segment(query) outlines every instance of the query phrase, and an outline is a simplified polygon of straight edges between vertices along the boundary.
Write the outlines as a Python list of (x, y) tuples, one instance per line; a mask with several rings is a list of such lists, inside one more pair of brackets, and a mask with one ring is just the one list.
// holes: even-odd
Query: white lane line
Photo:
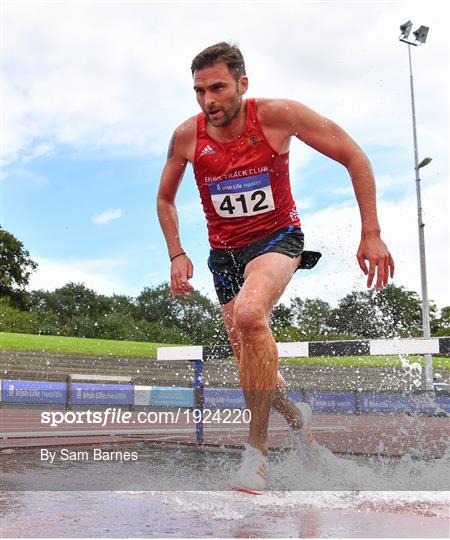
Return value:
[[(134, 429), (87, 430), (47, 431), (38, 431), (30, 432), (22, 431), (0, 432), (0, 438), (6, 439), (9, 438), (27, 438), (32, 437), (36, 438), (47, 437), (63, 437), (105, 435), (103, 436), (113, 435), (127, 435), (138, 434), (142, 435), (163, 434), (167, 434), (173, 430), (173, 432), (169, 437), (174, 437), (178, 434), (188, 433), (189, 434), (194, 434), (194, 426), (188, 428), (170, 429)], [(232, 427), (228, 426), (204, 425), (205, 432), (209, 433), (214, 432), (229, 432), (231, 433), (248, 431), (248, 426), (241, 427), (237, 426)], [(348, 431), (348, 428), (344, 426), (321, 426), (312, 428), (313, 432), (326, 431), (331, 432)], [(269, 432), (289, 432), (289, 429), (285, 426), (269, 427)]]

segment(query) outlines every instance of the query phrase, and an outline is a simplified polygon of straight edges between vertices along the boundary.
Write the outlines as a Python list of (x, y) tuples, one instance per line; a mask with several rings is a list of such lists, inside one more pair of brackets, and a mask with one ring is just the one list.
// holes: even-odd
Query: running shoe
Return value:
[(300, 436), (305, 444), (309, 445), (313, 442), (312, 425), (312, 410), (310, 405), (304, 402), (298, 402), (295, 404), (302, 417), (302, 427), (299, 431)]
[(298, 402), (296, 405), (302, 417), (303, 424), (301, 428), (297, 433), (297, 447), (304, 461), (304, 465), (309, 469), (317, 469), (320, 464), (321, 458), (321, 453), (320, 451), (322, 447), (315, 441), (312, 431), (312, 410), (309, 404), (302, 402)]
[(231, 481), (230, 486), (233, 490), (236, 490), (251, 494), (258, 495), (262, 494), (265, 487), (268, 472), (267, 459), (260, 450), (253, 447), (249, 444), (245, 443), (240, 466)]

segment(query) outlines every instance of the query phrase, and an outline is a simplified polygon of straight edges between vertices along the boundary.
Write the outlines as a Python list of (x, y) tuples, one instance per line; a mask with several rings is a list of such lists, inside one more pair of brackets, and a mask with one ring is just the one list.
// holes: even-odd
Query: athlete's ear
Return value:
[(242, 75), (244, 76), (241, 76), (238, 84), (239, 86), (239, 91), (240, 95), (241, 95), (245, 94), (248, 88), (249, 83), (248, 78), (246, 75)]

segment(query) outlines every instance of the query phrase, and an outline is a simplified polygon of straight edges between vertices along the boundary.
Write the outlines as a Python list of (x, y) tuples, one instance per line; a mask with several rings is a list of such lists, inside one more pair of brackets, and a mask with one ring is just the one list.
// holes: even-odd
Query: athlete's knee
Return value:
[(238, 332), (247, 334), (252, 333), (256, 333), (267, 330), (268, 326), (267, 318), (263, 308), (258, 305), (242, 302), (235, 306), (234, 315), (234, 325)]

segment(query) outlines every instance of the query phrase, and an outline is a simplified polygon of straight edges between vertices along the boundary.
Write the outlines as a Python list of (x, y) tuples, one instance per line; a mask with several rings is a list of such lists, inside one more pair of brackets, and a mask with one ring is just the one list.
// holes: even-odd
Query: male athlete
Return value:
[(284, 380), (278, 371), (277, 349), (269, 325), (270, 314), (297, 269), (314, 266), (321, 254), (303, 251), (304, 239), (290, 185), (288, 162), (290, 139), (294, 136), (347, 168), (351, 177), (362, 220), (361, 239), (357, 255), (360, 268), (368, 276), (367, 287), (375, 281), (377, 290), (387, 285), (389, 274), (393, 276), (394, 262), (381, 237), (376, 208), (375, 183), (369, 160), (355, 142), (337, 125), (298, 102), (286, 99), (242, 99), (248, 88), (244, 60), (238, 47), (222, 41), (206, 49), (195, 57), (191, 66), (195, 91), (202, 113), (190, 118), (176, 128), (171, 140), (158, 194), (158, 216), (166, 239), (171, 265), (171, 296), (186, 295), (193, 289), (189, 281), (193, 275), (193, 265), (181, 244), (175, 198), (187, 164), (192, 163), (207, 223), (211, 248), (208, 265), (212, 273), (226, 328), (239, 364), (240, 381), (251, 416), (248, 442), (245, 446), (242, 463), (231, 483), (231, 488), (252, 493), (261, 493), (265, 486), (267, 474), (267, 430), (271, 405), (280, 413), (312, 448), (315, 443), (311, 430), (311, 408), (305, 403), (295, 404), (290, 400)]

